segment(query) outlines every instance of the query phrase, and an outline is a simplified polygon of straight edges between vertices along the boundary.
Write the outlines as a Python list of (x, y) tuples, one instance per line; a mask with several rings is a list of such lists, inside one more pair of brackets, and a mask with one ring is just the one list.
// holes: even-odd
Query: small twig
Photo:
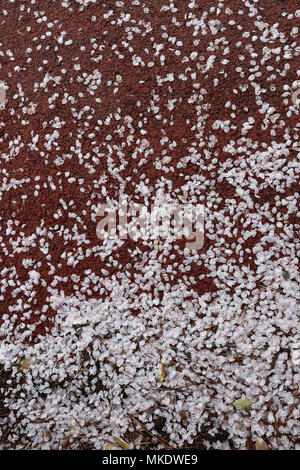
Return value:
[(290, 408), (289, 413), (288, 411), (287, 419), (290, 417), (294, 409), (298, 406), (299, 402), (300, 401), (296, 401)]
[(158, 440), (165, 448), (169, 450), (174, 449), (174, 447), (170, 446), (165, 440), (164, 438), (157, 434), (152, 433), (150, 430), (148, 430), (142, 422), (136, 418), (129, 414), (130, 419), (141, 427), (143, 431), (150, 435), (152, 437)]

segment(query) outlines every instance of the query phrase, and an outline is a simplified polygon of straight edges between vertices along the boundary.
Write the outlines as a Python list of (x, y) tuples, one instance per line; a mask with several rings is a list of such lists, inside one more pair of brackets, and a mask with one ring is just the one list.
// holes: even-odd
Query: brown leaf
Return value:
[(160, 360), (161, 370), (161, 374), (158, 380), (160, 381), (158, 382), (163, 382), (165, 378), (166, 372), (165, 366), (163, 362), (161, 361)]
[(130, 450), (132, 449), (131, 445), (124, 441), (123, 439), (119, 438), (114, 438), (115, 442), (118, 446), (124, 450)]
[(255, 448), (257, 450), (269, 450), (269, 448), (267, 444), (263, 439), (259, 438), (256, 439)]
[(105, 450), (116, 450), (116, 448), (113, 444), (109, 443), (105, 445), (104, 445), (102, 449)]
[(29, 359), (23, 359), (20, 364), (20, 369), (18, 370), (27, 370), (29, 367), (31, 360)]

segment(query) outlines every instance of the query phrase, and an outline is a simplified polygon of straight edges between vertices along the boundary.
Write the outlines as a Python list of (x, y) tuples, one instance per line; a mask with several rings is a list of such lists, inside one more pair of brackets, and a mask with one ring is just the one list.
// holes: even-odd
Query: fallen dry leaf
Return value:
[(256, 439), (255, 448), (257, 450), (269, 450), (269, 448), (267, 444), (263, 439), (259, 438)]
[(126, 443), (123, 439), (119, 438), (116, 438), (114, 439), (116, 444), (124, 450), (131, 450), (132, 448), (130, 444)]
[(233, 406), (237, 408), (241, 408), (247, 410), (249, 410), (251, 407), (252, 403), (249, 398), (244, 398), (246, 399), (241, 398), (239, 399), (238, 399), (233, 402)]
[(23, 359), (20, 364), (20, 369), (18, 370), (24, 370), (28, 369), (31, 361), (30, 359)]
[(161, 370), (161, 374), (158, 380), (160, 381), (158, 382), (163, 382), (165, 378), (166, 372), (165, 366), (163, 362), (161, 361), (160, 360)]
[(110, 443), (105, 445), (101, 448), (104, 450), (116, 450), (116, 447), (112, 444)]

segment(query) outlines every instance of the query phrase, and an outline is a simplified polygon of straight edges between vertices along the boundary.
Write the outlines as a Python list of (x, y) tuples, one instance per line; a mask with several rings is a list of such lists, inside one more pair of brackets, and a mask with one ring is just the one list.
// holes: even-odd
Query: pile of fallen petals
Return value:
[[(1, 0), (0, 11), (0, 192), (0, 449), (275, 449), (299, 449), (299, 388), (300, 342), (299, 319), (299, 112), (300, 74), (297, 70), (299, 10), (295, 1), (265, 0), (155, 0)], [(143, 238), (138, 230), (135, 238), (97, 238), (98, 209), (105, 204), (116, 207), (121, 196), (146, 207), (170, 201), (204, 207), (204, 245), (198, 249), (187, 249), (185, 238)]]

